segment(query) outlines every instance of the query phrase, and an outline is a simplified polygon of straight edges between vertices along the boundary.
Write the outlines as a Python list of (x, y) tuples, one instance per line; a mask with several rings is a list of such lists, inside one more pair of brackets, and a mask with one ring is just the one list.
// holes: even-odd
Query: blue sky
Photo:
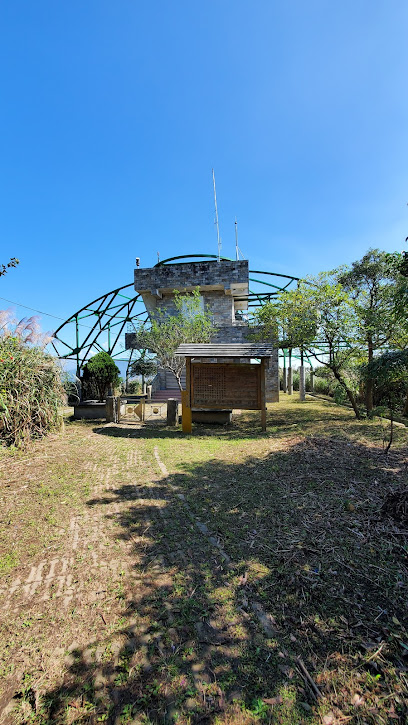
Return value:
[[(211, 169), (215, 169), (223, 254), (234, 256), (234, 218), (238, 216), (239, 244), (252, 267), (302, 276), (356, 260), (371, 246), (401, 251), (408, 232), (408, 56), (406, 48), (408, 5), (405, 1), (345, 0), (289, 0), (181, 0), (152, 2), (100, 0), (3, 0), (0, 7), (1, 105), (0, 112), (1, 166), (0, 263), (15, 255), (22, 263), (0, 280), (0, 296), (64, 318), (100, 294), (131, 281), (136, 255), (145, 267), (171, 255), (217, 251)], [(52, 329), (59, 322), (42, 317), (43, 329)]]

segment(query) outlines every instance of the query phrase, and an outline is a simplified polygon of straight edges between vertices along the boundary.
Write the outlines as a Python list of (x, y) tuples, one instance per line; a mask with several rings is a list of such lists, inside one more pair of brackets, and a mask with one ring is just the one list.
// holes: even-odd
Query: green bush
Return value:
[(333, 394), (334, 400), (336, 404), (344, 404), (348, 402), (348, 397), (346, 392), (343, 386), (339, 384), (338, 384), (334, 387)]
[(9, 313), (0, 312), (0, 438), (8, 445), (21, 445), (36, 437), (41, 437), (60, 424), (58, 408), (62, 401), (63, 390), (59, 367), (55, 358), (45, 352), (43, 348), (48, 340), (38, 332), (38, 325), (34, 318), (21, 321), (17, 326), (12, 320)]
[(318, 377), (316, 377), (314, 383), (314, 390), (317, 394), (321, 394), (328, 395), (331, 393), (331, 389), (330, 382), (326, 379)]
[(141, 393), (141, 390), (142, 386), (140, 382), (140, 381), (131, 379), (128, 383), (128, 388), (127, 392), (130, 394), (136, 395)]
[(120, 371), (111, 357), (108, 353), (102, 351), (98, 353), (90, 359), (84, 367), (82, 381), (87, 392), (90, 389), (96, 389), (98, 397), (101, 402), (105, 399), (109, 388), (115, 389), (120, 387)]

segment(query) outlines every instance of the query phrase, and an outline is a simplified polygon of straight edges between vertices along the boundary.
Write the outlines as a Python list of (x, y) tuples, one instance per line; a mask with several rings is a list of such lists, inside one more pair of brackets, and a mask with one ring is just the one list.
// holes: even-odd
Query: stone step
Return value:
[(152, 402), (162, 402), (172, 398), (176, 399), (181, 403), (181, 391), (178, 389), (168, 389), (166, 390), (158, 390), (153, 393), (151, 398)]

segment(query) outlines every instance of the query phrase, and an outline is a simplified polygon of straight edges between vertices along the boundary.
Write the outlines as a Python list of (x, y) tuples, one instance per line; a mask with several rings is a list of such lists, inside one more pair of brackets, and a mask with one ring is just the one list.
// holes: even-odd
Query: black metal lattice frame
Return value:
[[(60, 359), (76, 361), (77, 376), (92, 354), (103, 350), (118, 361), (128, 362), (128, 369), (134, 352), (126, 350), (122, 341), (125, 327), (134, 323), (147, 320), (148, 314), (144, 307), (141, 295), (137, 294), (132, 296), (124, 293), (135, 286), (130, 283), (102, 295), (80, 309), (59, 326), (55, 332), (51, 344), (54, 351)], [(249, 281), (260, 286), (261, 290), (250, 289), (248, 295), (239, 299), (248, 303), (248, 307), (254, 310), (298, 282), (300, 278), (275, 272), (256, 270), (249, 270)], [(155, 267), (176, 263), (187, 263), (193, 259), (217, 259), (216, 255), (202, 254), (174, 256), (159, 262)], [(75, 344), (69, 342), (69, 329), (74, 326)], [(102, 337), (108, 336), (107, 345), (102, 344)], [(268, 281), (251, 275), (267, 276)], [(235, 261), (222, 256), (220, 261)], [(144, 308), (136, 312), (141, 304)]]

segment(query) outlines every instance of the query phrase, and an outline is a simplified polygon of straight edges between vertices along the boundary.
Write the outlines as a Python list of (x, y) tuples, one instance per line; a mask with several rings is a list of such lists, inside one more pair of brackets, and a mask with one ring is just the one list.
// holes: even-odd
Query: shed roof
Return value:
[(192, 344), (186, 343), (179, 345), (175, 352), (176, 355), (191, 357), (224, 357), (259, 358), (271, 356), (275, 350), (271, 344), (263, 343), (248, 343), (218, 344)]

